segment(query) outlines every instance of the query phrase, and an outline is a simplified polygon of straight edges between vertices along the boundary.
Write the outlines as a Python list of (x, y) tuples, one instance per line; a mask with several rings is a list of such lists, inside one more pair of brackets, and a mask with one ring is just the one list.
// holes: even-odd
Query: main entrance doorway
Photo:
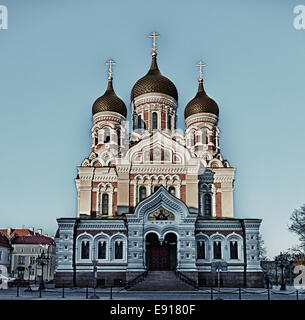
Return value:
[(146, 237), (146, 265), (148, 270), (175, 270), (177, 265), (177, 238), (174, 233), (170, 233), (166, 234), (164, 241), (161, 245), (157, 235), (154, 233), (149, 233)]

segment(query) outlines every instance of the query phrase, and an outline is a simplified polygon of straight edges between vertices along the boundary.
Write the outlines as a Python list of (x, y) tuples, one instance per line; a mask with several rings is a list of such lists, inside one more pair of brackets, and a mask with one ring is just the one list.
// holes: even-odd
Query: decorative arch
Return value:
[[(93, 243), (93, 236), (90, 234), (86, 232), (85, 232), (81, 234), (76, 238), (76, 246), (77, 260), (80, 261), (91, 261), (92, 259), (92, 255), (93, 249), (92, 251)], [(84, 253), (85, 254), (84, 250), (85, 250), (89, 253), (85, 257)]]
[(186, 218), (189, 214), (188, 208), (183, 202), (172, 195), (161, 185), (159, 189), (151, 195), (137, 205), (135, 209), (134, 216), (140, 219), (145, 219), (149, 213), (153, 212), (159, 208), (162, 207), (167, 210), (175, 213), (176, 217), (175, 218), (179, 220)]
[[(110, 183), (106, 183), (102, 182), (98, 185), (97, 189), (97, 191), (98, 189), (96, 202), (97, 206), (97, 212), (99, 212), (99, 215), (104, 215), (113, 216), (113, 208), (112, 208), (114, 188), (112, 184)], [(103, 213), (105, 212), (105, 201), (107, 201), (107, 214)], [(105, 199), (107, 198), (103, 195), (107, 195), (108, 200)]]
[(217, 165), (217, 167), (223, 167), (223, 166), (222, 162), (218, 159), (214, 158), (215, 159), (211, 159), (208, 163), (208, 167), (213, 167), (213, 165)]
[[(101, 232), (94, 236), (93, 244), (95, 253), (94, 254), (96, 260), (101, 260), (106, 261), (110, 260), (110, 236), (107, 234), (103, 232)], [(101, 252), (101, 250), (105, 250), (105, 256), (104, 258), (102, 255), (104, 252)], [(102, 246), (105, 245), (105, 248), (101, 248), (100, 242), (101, 243), (103, 243)]]
[(110, 259), (122, 262), (126, 262), (127, 260), (127, 239), (126, 235), (120, 232), (119, 232), (111, 236), (110, 243), (110, 251), (111, 249), (110, 255), (111, 255)]
[[(232, 260), (239, 261), (243, 259), (243, 240), (242, 236), (234, 232), (233, 232), (226, 236), (226, 243), (228, 254), (228, 260)], [(235, 242), (235, 244), (231, 244)]]
[(201, 232), (197, 234), (196, 234), (195, 238), (196, 242), (196, 259), (199, 260), (210, 260), (210, 253), (208, 249), (209, 249), (210, 244), (210, 240), (209, 236)]

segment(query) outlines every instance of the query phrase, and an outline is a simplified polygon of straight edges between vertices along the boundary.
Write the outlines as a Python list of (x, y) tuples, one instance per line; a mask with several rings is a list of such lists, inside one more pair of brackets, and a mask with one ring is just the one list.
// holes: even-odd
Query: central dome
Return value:
[(152, 63), (150, 69), (147, 74), (136, 82), (132, 89), (131, 94), (131, 102), (135, 98), (143, 94), (150, 93), (162, 93), (170, 96), (178, 102), (178, 95), (177, 90), (175, 86), (171, 80), (162, 75), (158, 67), (156, 59), (156, 52), (152, 56)]

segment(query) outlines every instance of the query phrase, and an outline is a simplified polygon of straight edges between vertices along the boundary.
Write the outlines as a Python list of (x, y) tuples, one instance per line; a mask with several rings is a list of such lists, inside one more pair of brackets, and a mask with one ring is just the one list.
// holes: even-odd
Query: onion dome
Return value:
[(152, 61), (151, 66), (147, 74), (136, 82), (132, 89), (131, 94), (131, 102), (135, 98), (143, 94), (150, 93), (162, 93), (170, 96), (178, 102), (178, 95), (177, 90), (175, 86), (171, 80), (162, 75), (158, 67), (157, 62), (157, 53), (153, 51), (152, 57)]
[(124, 103), (115, 93), (113, 89), (112, 80), (112, 71), (111, 66), (115, 63), (111, 60), (107, 61), (107, 65), (109, 65), (109, 70), (108, 85), (106, 90), (105, 93), (94, 102), (92, 110), (93, 115), (99, 112), (108, 112), (106, 111), (114, 112), (118, 113), (126, 117), (127, 113), (127, 111), (126, 107)]
[(198, 91), (196, 95), (187, 105), (184, 112), (185, 119), (192, 115), (200, 113), (211, 113), (217, 116), (219, 115), (219, 109), (217, 103), (207, 95), (203, 87), (203, 79), (201, 78), (200, 77), (199, 82)]

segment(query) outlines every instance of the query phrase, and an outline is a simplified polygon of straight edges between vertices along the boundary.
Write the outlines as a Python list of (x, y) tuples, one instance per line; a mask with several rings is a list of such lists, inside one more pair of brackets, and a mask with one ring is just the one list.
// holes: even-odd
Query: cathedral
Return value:
[(153, 44), (151, 65), (147, 73), (134, 84), (131, 92), (130, 107), (132, 130), (128, 130), (126, 125), (127, 107), (113, 89), (113, 60), (107, 62), (109, 69), (107, 90), (94, 103), (92, 109), (91, 150), (79, 167), (76, 182), (78, 207), (76, 218), (59, 218), (56, 239), (57, 261), (55, 280), (56, 286), (79, 287), (91, 286), (94, 273), (97, 286), (118, 286), (130, 288), (139, 278), (145, 285), (145, 277), (152, 273), (165, 272), (178, 275), (180, 280), (197, 287), (217, 286), (217, 275), (214, 267), (221, 261), (221, 285), (225, 287), (263, 287), (263, 277), (259, 256), (259, 237), (260, 219), (242, 219), (234, 217), (234, 184), (235, 168), (223, 157), (219, 143), (220, 130), (218, 126), (219, 108), (216, 102), (207, 95), (203, 84), (202, 61), (198, 64), (200, 72), (197, 93), (184, 108), (185, 132), (176, 128), (177, 117), (183, 112), (178, 105), (178, 92), (173, 82), (162, 74), (157, 63), (156, 33), (151, 33)]

